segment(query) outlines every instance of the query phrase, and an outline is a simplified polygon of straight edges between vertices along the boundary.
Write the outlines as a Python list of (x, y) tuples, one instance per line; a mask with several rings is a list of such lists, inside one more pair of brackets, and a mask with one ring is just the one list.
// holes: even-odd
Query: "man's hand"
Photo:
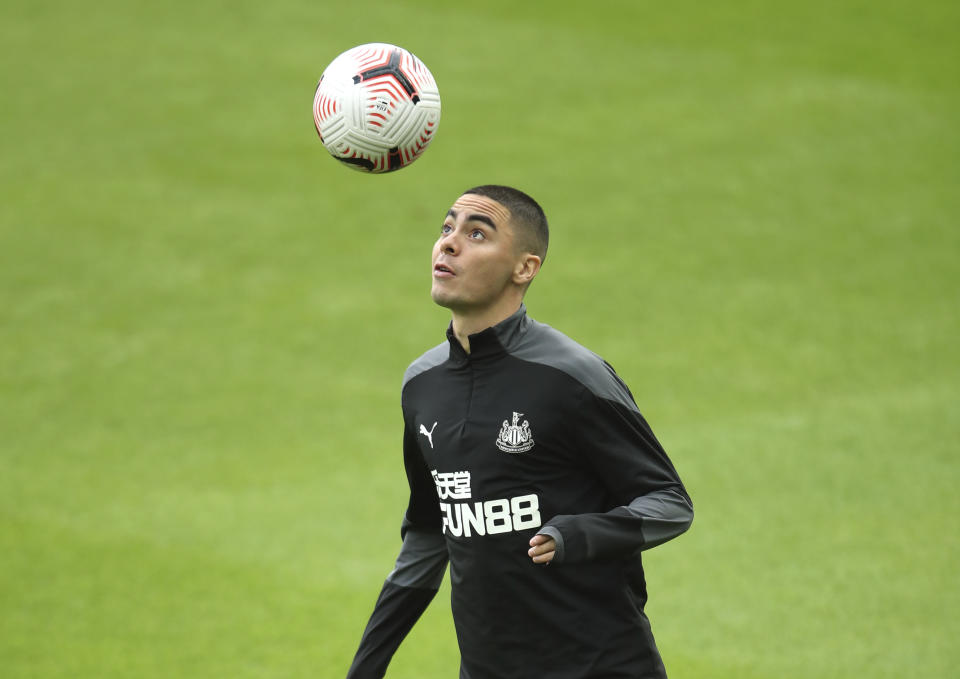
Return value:
[(531, 538), (529, 543), (532, 547), (528, 550), (528, 554), (532, 559), (534, 563), (547, 564), (551, 562), (555, 555), (556, 545), (554, 539), (545, 535), (538, 534)]

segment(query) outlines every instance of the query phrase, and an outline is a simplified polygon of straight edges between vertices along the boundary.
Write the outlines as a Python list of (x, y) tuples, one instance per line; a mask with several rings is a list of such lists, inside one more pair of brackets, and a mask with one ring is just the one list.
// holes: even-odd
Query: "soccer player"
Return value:
[(693, 518), (692, 502), (670, 461), (640, 413), (628, 388), (604, 360), (549, 326), (534, 321), (527, 314), (522, 298), (546, 258), (549, 228), (541, 207), (525, 193), (505, 186), (480, 186), (463, 193), (446, 213), (432, 255), (432, 299), (452, 313), (446, 342), (421, 355), (406, 371), (401, 392), (404, 421), (403, 454), (410, 495), (401, 528), (402, 544), (394, 570), (387, 576), (348, 675), (348, 679), (382, 678), (396, 649), (433, 598), (450, 563), (452, 609), (461, 655), (460, 679), (635, 679), (667, 676), (643, 609), (647, 596), (640, 553), (685, 532)]

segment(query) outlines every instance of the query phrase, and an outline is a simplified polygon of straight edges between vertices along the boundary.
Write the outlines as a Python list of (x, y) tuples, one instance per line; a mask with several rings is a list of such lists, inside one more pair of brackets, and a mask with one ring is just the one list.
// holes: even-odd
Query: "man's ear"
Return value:
[(542, 260), (539, 256), (531, 253), (524, 253), (517, 263), (513, 276), (513, 281), (518, 285), (528, 285), (538, 273), (540, 269)]

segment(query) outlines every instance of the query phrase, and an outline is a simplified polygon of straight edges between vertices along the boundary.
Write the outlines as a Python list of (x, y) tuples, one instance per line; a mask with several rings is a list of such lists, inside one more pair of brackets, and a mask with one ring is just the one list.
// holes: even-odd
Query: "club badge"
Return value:
[(513, 454), (522, 453), (531, 450), (535, 443), (529, 425), (529, 421), (525, 420), (520, 424), (519, 419), (524, 413), (513, 412), (511, 424), (505, 419), (496, 441), (497, 446), (501, 451)]

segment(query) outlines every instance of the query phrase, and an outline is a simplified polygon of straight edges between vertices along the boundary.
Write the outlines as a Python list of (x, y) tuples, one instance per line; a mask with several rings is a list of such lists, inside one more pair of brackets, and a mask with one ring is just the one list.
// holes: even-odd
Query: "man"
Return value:
[(460, 679), (632, 679), (667, 676), (643, 611), (646, 592), (640, 552), (681, 534), (693, 521), (692, 503), (676, 472), (636, 406), (630, 392), (607, 363), (560, 333), (529, 318), (521, 300), (547, 254), (548, 226), (543, 211), (531, 197), (507, 186), (482, 186), (466, 191), (448, 211), (433, 249), (432, 300), (451, 311), (448, 341), (422, 355), (406, 371), (401, 395), (405, 427), (402, 451), (411, 495), (401, 529), (403, 543), (393, 571), (387, 576), (347, 679), (382, 678), (393, 653), (435, 595), (449, 560), (453, 613), (461, 654)]

